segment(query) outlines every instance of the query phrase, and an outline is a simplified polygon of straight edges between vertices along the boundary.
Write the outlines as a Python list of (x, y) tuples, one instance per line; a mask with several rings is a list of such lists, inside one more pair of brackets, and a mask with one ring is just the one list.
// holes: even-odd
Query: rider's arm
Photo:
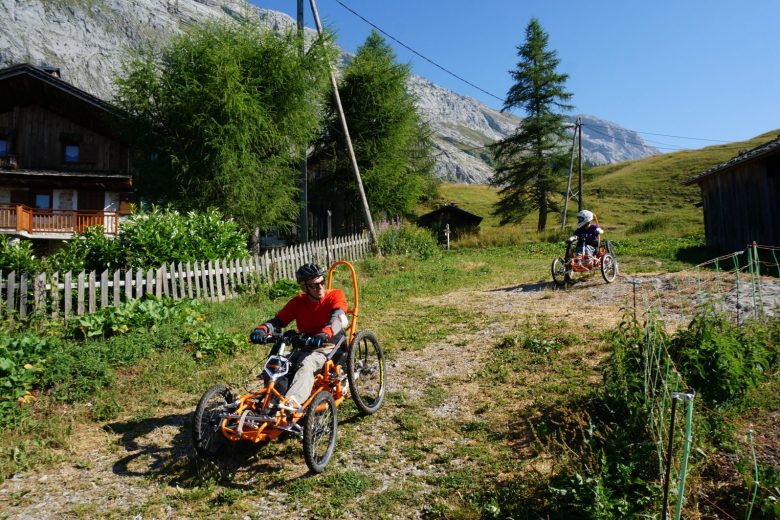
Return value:
[(269, 335), (276, 332), (280, 332), (295, 318), (296, 312), (295, 310), (298, 304), (296, 296), (288, 302), (276, 315), (276, 316), (258, 326), (265, 329)]
[(334, 336), (343, 331), (346, 326), (347, 320), (346, 314), (347, 304), (346, 298), (343, 292), (339, 289), (335, 289), (327, 295), (333, 309), (328, 320), (328, 322), (322, 330), (328, 337), (330, 340)]

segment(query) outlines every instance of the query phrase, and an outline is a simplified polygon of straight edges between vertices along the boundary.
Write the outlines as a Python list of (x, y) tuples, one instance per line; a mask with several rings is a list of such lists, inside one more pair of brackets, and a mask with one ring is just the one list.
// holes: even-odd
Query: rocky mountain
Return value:
[[(121, 57), (127, 48), (149, 41), (156, 41), (212, 18), (234, 18), (257, 17), (276, 32), (294, 28), (296, 22), (285, 14), (253, 6), (242, 0), (0, 0), (0, 68), (20, 62), (52, 65), (60, 68), (64, 80), (103, 99), (110, 100), (113, 94), (112, 79), (119, 73)], [(518, 117), (495, 110), (478, 101), (443, 88), (419, 76), (412, 76), (409, 89), (418, 97), (421, 111), (434, 128), (437, 151), (437, 175), (446, 180), (470, 183), (486, 183), (493, 173), (485, 145), (510, 134), (522, 120)], [(638, 134), (612, 123), (589, 116), (583, 116), (583, 157), (589, 163), (600, 164), (642, 158), (659, 152), (646, 145)]]

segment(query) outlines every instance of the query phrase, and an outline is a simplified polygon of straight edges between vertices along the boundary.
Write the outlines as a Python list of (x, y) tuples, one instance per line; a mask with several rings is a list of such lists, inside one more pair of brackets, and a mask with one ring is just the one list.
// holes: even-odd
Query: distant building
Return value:
[(58, 68), (19, 64), (0, 70), (0, 232), (41, 241), (68, 239), (88, 226), (103, 225), (106, 233), (117, 233), (119, 213), (127, 209), (132, 197), (132, 181), (128, 147), (111, 123), (116, 114), (114, 107), (60, 79)]
[(706, 242), (708, 246), (727, 251), (741, 250), (754, 241), (760, 245), (780, 246), (780, 136), (775, 140), (750, 150), (742, 151), (739, 155), (684, 182), (684, 185), (698, 184), (701, 190), (704, 215)]
[(476, 232), (483, 218), (460, 208), (455, 203), (451, 203), (421, 216), (417, 220), (420, 226), (429, 228), (436, 233), (441, 242), (445, 240), (444, 234), (448, 224), (452, 240), (460, 238), (464, 234)]

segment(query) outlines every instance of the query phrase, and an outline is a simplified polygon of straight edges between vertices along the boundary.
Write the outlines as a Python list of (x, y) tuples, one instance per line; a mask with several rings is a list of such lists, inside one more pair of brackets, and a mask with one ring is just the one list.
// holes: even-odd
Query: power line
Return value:
[[(731, 141), (720, 140), (704, 138), (681, 136), (673, 135), (640, 131), (636, 130), (630, 130), (633, 132), (641, 134), (651, 135), (674, 138), (683, 139), (705, 141), (711, 142), (726, 143), (731, 143)], [(596, 126), (602, 128), (608, 129), (609, 127), (604, 125), (600, 125), (589, 123), (585, 126), (595, 127)]]
[(484, 93), (504, 103), (504, 99), (476, 85), (429, 58), (402, 42), (379, 27), (355, 11), (340, 0), (334, 0), (345, 9), (353, 14), (375, 29), (416, 55), (455, 78)]

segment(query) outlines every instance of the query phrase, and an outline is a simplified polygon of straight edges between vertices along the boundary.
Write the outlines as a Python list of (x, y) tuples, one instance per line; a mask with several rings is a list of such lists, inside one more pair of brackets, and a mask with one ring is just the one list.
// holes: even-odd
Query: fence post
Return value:
[[(169, 274), (170, 278), (170, 290), (171, 290), (170, 294), (173, 299), (178, 299), (178, 290), (177, 283), (178, 285), (177, 274), (176, 270), (175, 265), (172, 261), (170, 264), (170, 270)], [(167, 287), (167, 281), (166, 284)]]
[(72, 271), (68, 271), (64, 277), (64, 289), (63, 293), (64, 301), (64, 318), (67, 320), (70, 316), (72, 309)]
[(101, 274), (100, 288), (101, 298), (101, 308), (104, 308), (108, 306), (108, 271), (106, 268)]
[(85, 297), (84, 293), (85, 289), (85, 274), (83, 270), (78, 274), (77, 283), (77, 315), (83, 315), (85, 309), (84, 305)]
[(19, 313), (20, 317), (24, 318), (27, 314), (28, 284), (28, 276), (26, 273), (22, 273), (20, 277), (20, 299), (19, 297), (20, 304)]
[(8, 274), (7, 293), (7, 306), (8, 316), (12, 317), (15, 311), (15, 303), (16, 279), (15, 270)]
[(154, 276), (154, 270), (151, 268), (146, 271), (146, 277), (144, 290), (144, 294), (154, 295), (154, 286), (153, 282)]
[(89, 274), (88, 280), (89, 294), (89, 300), (88, 305), (89, 313), (94, 313), (96, 310), (96, 273), (93, 269)]
[(157, 298), (162, 298), (164, 292), (163, 285), (163, 281), (164, 267), (162, 266), (157, 268), (155, 272), (155, 293), (154, 293)]
[(685, 393), (677, 393), (679, 397), (687, 402), (685, 434), (683, 449), (683, 457), (681, 463), (678, 491), (677, 504), (675, 516), (676, 520), (680, 520), (684, 495), (687, 466), (692, 440), (692, 425), (693, 403), (695, 393), (692, 389)]
[(125, 285), (124, 290), (126, 300), (128, 301), (132, 299), (132, 290), (133, 270), (129, 269), (125, 271), (124, 278)]
[(33, 287), (34, 299), (33, 303), (34, 309), (34, 313), (37, 314), (41, 313), (45, 314), (46, 304), (46, 273), (39, 273), (35, 278)]
[(51, 282), (51, 299), (52, 303), (51, 308), (51, 315), (52, 319), (58, 319), (59, 315), (59, 272), (52, 273)]
[(120, 269), (115, 269), (113, 276), (113, 297), (112, 301), (114, 307), (119, 307), (121, 300), (121, 282)]

